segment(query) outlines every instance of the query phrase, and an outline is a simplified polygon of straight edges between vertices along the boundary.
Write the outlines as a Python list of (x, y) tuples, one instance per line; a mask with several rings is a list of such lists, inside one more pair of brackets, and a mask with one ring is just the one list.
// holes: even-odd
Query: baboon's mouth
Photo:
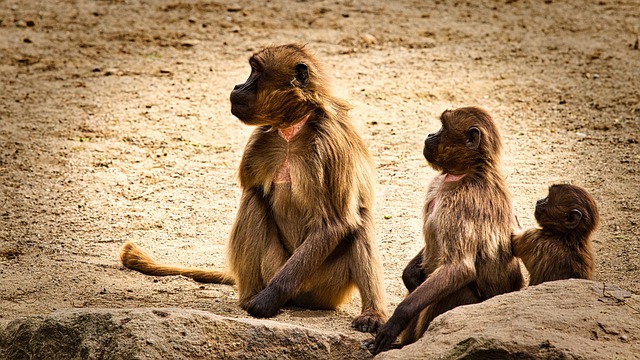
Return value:
[(244, 120), (248, 118), (248, 104), (244, 103), (238, 103), (232, 102), (231, 107), (231, 113), (242, 121), (246, 121)]

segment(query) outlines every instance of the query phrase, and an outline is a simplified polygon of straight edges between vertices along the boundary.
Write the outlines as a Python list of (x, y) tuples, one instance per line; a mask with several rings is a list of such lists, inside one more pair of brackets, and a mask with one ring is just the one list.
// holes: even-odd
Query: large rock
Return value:
[(0, 323), (0, 359), (204, 359), (223, 358), (246, 359), (327, 359), (371, 358), (371, 356), (358, 340), (336, 333), (326, 333), (266, 320), (224, 318), (204, 311), (180, 309), (69, 309), (54, 312), (49, 316), (20, 318), (10, 322)]
[[(0, 322), (0, 359), (199, 359), (222, 358), (269, 359), (291, 358), (304, 359), (358, 359), (371, 357), (358, 340), (338, 333), (321, 332), (267, 320), (225, 318), (204, 311), (181, 309), (70, 309), (55, 312), (48, 316), (38, 316)], [(377, 358), (388, 359), (640, 359), (640, 297), (611, 285), (581, 280), (569, 280), (548, 283), (493, 298), (480, 304), (457, 308), (437, 318), (420, 341), (404, 348), (380, 354)]]
[(567, 280), (546, 283), (516, 292), (495, 297), (480, 304), (460, 307), (442, 315), (434, 320), (425, 334), (418, 342), (400, 349), (382, 353), (375, 359), (574, 359), (640, 359), (640, 296), (634, 295), (615, 286), (584, 280)]

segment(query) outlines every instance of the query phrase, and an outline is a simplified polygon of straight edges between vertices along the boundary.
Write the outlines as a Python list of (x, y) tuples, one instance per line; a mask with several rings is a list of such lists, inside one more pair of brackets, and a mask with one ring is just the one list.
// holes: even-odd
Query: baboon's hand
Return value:
[(366, 332), (373, 333), (377, 331), (385, 322), (387, 318), (384, 314), (377, 310), (367, 309), (354, 319), (351, 324), (352, 328), (362, 332)]
[(268, 318), (276, 315), (284, 304), (286, 300), (282, 300), (279, 292), (271, 287), (267, 287), (260, 292), (250, 300), (248, 302), (246, 308), (247, 311), (251, 316), (261, 318)]
[(380, 330), (377, 334), (375, 340), (372, 352), (374, 355), (379, 353), (390, 349), (393, 343), (403, 329), (402, 325), (390, 320)]

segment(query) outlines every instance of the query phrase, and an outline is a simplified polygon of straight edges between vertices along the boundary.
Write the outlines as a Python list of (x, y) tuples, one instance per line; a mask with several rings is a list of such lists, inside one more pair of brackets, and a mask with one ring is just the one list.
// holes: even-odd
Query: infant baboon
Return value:
[(529, 285), (535, 285), (548, 281), (572, 278), (592, 279), (595, 263), (595, 256), (592, 248), (591, 237), (599, 222), (599, 213), (594, 199), (583, 189), (577, 186), (566, 184), (556, 184), (549, 187), (548, 196), (537, 201), (534, 214), (540, 228), (532, 228), (517, 233), (512, 236), (512, 243), (514, 254), (522, 259), (530, 275)]

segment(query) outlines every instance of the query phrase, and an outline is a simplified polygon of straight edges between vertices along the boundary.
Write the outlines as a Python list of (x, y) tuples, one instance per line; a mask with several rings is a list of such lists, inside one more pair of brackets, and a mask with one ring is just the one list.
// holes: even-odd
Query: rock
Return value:
[(530, 287), (521, 291), (497, 296), (480, 304), (460, 307), (446, 313), (435, 319), (420, 340), (401, 349), (388, 351), (379, 355), (375, 359), (595, 359), (640, 359), (640, 295), (634, 295), (615, 286), (586, 280), (563, 280)]
[(118, 75), (119, 71), (117, 68), (107, 68), (106, 70), (105, 68), (104, 75), (107, 76)]
[(376, 45), (378, 41), (377, 40), (373, 35), (366, 33), (365, 33), (361, 35), (361, 39), (363, 44), (369, 46)]
[(372, 357), (359, 340), (337, 333), (321, 332), (267, 320), (226, 318), (202, 311), (183, 309), (69, 309), (57, 311), (49, 315), (19, 318), (10, 322), (0, 321), (0, 359), (191, 359), (236, 358), (243, 359), (316, 358), (320, 359), (367, 358)]
[(199, 40), (193, 39), (185, 39), (180, 42), (180, 45), (184, 47), (193, 47), (199, 44), (200, 42)]
[[(46, 316), (23, 317), (12, 321), (0, 320), (0, 359), (179, 359), (202, 358), (277, 359), (281, 358), (304, 359), (361, 359), (372, 357), (358, 339), (333, 332), (323, 332), (267, 320), (229, 318), (198, 310), (180, 309), (144, 309), (72, 309), (60, 310)], [(381, 353), (377, 359), (640, 359), (640, 297), (615, 286), (584, 280), (566, 280), (546, 283), (516, 292), (494, 297), (480, 304), (459, 307), (435, 319), (421, 340), (404, 348)]]

